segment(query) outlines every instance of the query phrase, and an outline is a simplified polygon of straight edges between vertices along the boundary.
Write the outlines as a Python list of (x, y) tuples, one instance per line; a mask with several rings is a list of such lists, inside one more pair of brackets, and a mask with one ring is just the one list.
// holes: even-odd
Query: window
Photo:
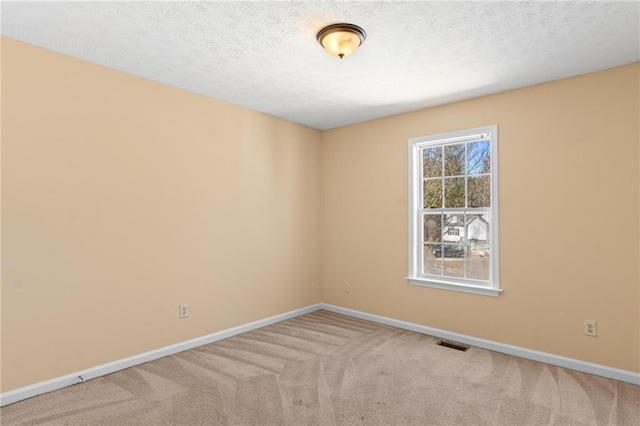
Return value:
[(459, 236), (460, 234), (460, 229), (457, 227), (449, 227), (449, 229), (447, 231), (447, 235), (454, 236)]
[(501, 292), (499, 285), (498, 248), (498, 214), (497, 125), (477, 129), (409, 139), (409, 282), (413, 284), (495, 296)]

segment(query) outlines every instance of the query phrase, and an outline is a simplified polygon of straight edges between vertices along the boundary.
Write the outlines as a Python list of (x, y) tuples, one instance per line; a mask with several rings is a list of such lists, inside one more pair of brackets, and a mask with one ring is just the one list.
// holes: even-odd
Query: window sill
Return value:
[(413, 285), (425, 287), (429, 287), (448, 290), (477, 294), (495, 297), (499, 296), (502, 290), (483, 286), (477, 286), (466, 284), (457, 284), (421, 278), (407, 277), (408, 282)]

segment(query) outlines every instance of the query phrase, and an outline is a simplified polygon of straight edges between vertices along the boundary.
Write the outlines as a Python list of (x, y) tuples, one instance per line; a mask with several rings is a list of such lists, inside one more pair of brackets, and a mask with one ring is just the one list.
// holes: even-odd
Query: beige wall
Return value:
[[(2, 267), (2, 392), (319, 302), (319, 131), (5, 38), (2, 51)], [(178, 320), (178, 304), (190, 303), (191, 318)]]
[[(1, 148), (2, 140), (2, 98), (2, 49), (2, 39), (0, 36), (0, 189), (1, 187), (2, 177), (1, 166), (2, 162), (1, 158), (2, 146)], [(3, 381), (2, 370), (2, 352), (3, 354), (2, 345), (2, 292), (2, 261), (0, 260), (0, 390), (1, 392), (1, 385)], [(2, 237), (2, 198), (0, 193), (0, 259), (2, 258), (2, 243), (1, 245)]]
[[(329, 303), (461, 333), (632, 371), (640, 372), (639, 237), (639, 64), (633, 65), (324, 132), (321, 144), (323, 227), (322, 301)], [(407, 285), (407, 138), (496, 124), (499, 125), (501, 283), (505, 293), (497, 298)], [(599, 336), (595, 338), (583, 335), (583, 319), (597, 319)], [(344, 281), (350, 281), (351, 293), (343, 292)]]
[[(324, 133), (2, 37), (2, 349), (2, 392), (322, 301), (457, 332), (640, 372), (640, 130), (640, 64), (333, 130)], [(404, 279), (407, 267), (407, 138), (494, 124), (500, 125), (501, 275), (504, 294), (497, 298), (409, 286)], [(599, 337), (582, 336), (582, 320), (598, 319)], [(191, 304), (191, 319), (176, 318), (179, 303)], [(351, 293), (343, 293), (344, 280), (351, 283)]]

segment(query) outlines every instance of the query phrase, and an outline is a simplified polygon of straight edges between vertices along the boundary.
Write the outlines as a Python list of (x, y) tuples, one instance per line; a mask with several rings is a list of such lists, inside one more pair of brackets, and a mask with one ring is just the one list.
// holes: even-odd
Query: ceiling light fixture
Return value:
[(366, 39), (366, 33), (362, 28), (356, 25), (345, 23), (340, 23), (327, 26), (320, 30), (317, 36), (317, 40), (327, 52), (336, 57), (343, 58), (354, 52)]

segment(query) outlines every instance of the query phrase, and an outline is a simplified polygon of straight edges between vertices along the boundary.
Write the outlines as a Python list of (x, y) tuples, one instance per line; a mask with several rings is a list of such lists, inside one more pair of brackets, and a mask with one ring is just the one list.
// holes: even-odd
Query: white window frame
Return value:
[[(485, 127), (409, 139), (408, 167), (409, 171), (408, 182), (409, 191), (408, 216), (409, 270), (407, 279), (410, 284), (491, 296), (497, 297), (502, 291), (499, 284), (499, 240), (498, 167), (498, 125), (493, 125)], [(422, 205), (423, 179), (421, 149), (427, 146), (441, 146), (454, 143), (469, 142), (482, 138), (490, 138), (491, 184), (491, 205), (490, 209), (491, 225), (489, 245), (490, 249), (490, 269), (489, 280), (476, 282), (470, 279), (431, 275), (422, 274), (422, 256), (423, 246), (422, 242), (423, 228), (422, 214), (425, 210)]]

